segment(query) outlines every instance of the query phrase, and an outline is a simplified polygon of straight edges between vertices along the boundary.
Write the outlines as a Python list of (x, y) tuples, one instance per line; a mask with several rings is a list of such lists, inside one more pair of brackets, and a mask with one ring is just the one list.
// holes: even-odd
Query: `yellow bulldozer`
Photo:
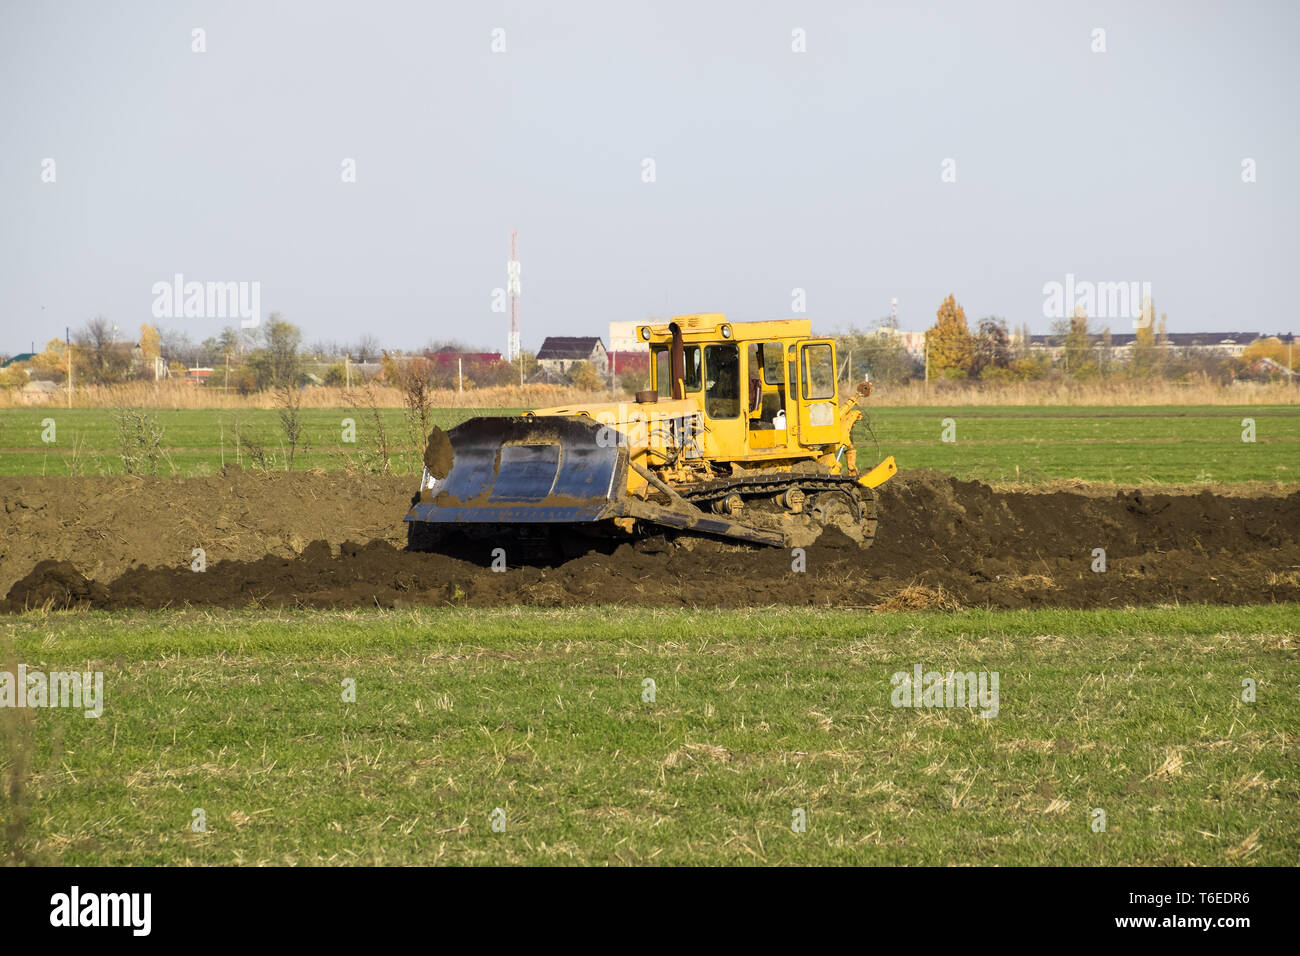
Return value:
[(637, 335), (649, 347), (650, 387), (630, 402), (595, 403), (539, 409), (514, 417), (479, 417), (430, 436), (420, 488), (406, 517), (412, 546), (425, 550), (438, 531), (451, 528), (498, 535), (506, 526), (618, 535), (685, 533), (781, 547), (811, 544), (827, 526), (836, 526), (863, 547), (871, 545), (877, 527), (876, 488), (897, 471), (893, 457), (860, 474), (851, 434), (871, 387), (864, 381), (847, 400), (840, 393), (835, 342), (813, 336), (808, 319), (731, 323), (721, 313), (677, 316), (664, 325), (639, 325)]

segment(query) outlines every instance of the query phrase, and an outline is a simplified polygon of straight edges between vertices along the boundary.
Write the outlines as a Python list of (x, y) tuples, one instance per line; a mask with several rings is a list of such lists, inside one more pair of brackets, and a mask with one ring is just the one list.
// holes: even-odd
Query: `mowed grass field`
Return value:
[[(848, 610), (659, 611), (633, 608), (287, 612), (35, 613), (0, 620), (0, 669), (103, 671), (104, 714), (95, 720), (69, 710), (0, 708), (0, 862), (87, 864), (944, 864), (1300, 865), (1300, 691), (1295, 650), (1300, 618), (1293, 606), (1130, 610), (866, 614)], [(858, 437), (862, 463), (892, 453), (903, 468), (929, 468), (990, 483), (1241, 484), (1300, 483), (1300, 407), (1129, 407), (876, 408)], [(0, 475), (116, 474), (123, 469), (109, 410), (0, 409)], [(204, 476), (235, 460), (235, 427), (279, 454), (275, 411), (159, 411), (166, 453), (159, 473)], [(984, 719), (977, 708), (895, 708), (891, 675), (922, 670), (998, 673), (998, 714)], [(296, 468), (360, 468), (376, 434), (369, 411), (304, 410), (309, 446)], [(390, 445), (400, 457), (408, 434), (402, 410), (381, 410)], [(434, 422), (447, 428), (470, 416), (515, 410), (435, 410)], [(355, 420), (356, 443), (342, 442), (343, 418)], [(1255, 420), (1255, 443), (1242, 442), (1243, 417)], [(55, 441), (41, 441), (52, 417)]]
[[(92, 720), (69, 710), (4, 710), (1, 855), (11, 861), (78, 864), (1040, 864), (1295, 865), (1300, 862), (1300, 716), (1294, 607), (1189, 607), (1132, 611), (864, 615), (848, 611), (671, 612), (629, 609), (292, 613), (47, 614), (18, 617), (2, 624), (3, 656), (43, 670), (101, 670), (106, 677), (103, 716)], [(983, 719), (974, 708), (895, 708), (891, 674), (926, 670), (998, 672), (998, 714)], [(1242, 701), (1244, 681), (1255, 682), (1255, 702)], [(192, 828), (201, 808), (207, 831)]]
[[(69, 409), (37, 408), (29, 409), (0, 409), (0, 475), (71, 475), (123, 474), (120, 431), (111, 408)], [(237, 434), (262, 446), (275, 460), (274, 467), (284, 469), (284, 438), (277, 410), (258, 409), (242, 410), (184, 409), (149, 411), (163, 431), (159, 475), (204, 476), (214, 474), (226, 463), (252, 467), (247, 447), (237, 448)], [(381, 432), (370, 409), (305, 409), (301, 410), (305, 440), (295, 456), (295, 469), (342, 470), (375, 450)], [(417, 465), (424, 448), (411, 432), (404, 409), (382, 409), (378, 410), (394, 468), (399, 471)], [(446, 429), (477, 415), (518, 414), (518, 409), (432, 409), (431, 423)], [(53, 441), (47, 441), (50, 420), (54, 424)], [(348, 428), (355, 441), (344, 440)]]
[[(1300, 405), (1266, 406), (1148, 406), (1136, 407), (1064, 406), (888, 408), (871, 410), (869, 425), (876, 442), (866, 443), (868, 429), (859, 425), (858, 448), (865, 460), (876, 460), (880, 454), (894, 454), (901, 467), (928, 468), (991, 484), (1034, 483), (1073, 479), (1119, 485), (1261, 482), (1300, 483)], [(1244, 441), (1247, 418), (1253, 423), (1253, 441)], [(954, 440), (944, 441), (945, 430)]]
[[(870, 408), (868, 424), (856, 432), (862, 462), (872, 463), (892, 453), (902, 468), (932, 468), (969, 480), (1030, 484), (1069, 479), (1124, 485), (1258, 482), (1291, 484), (1300, 481), (1300, 405), (1234, 406), (1117, 407), (1006, 406)], [(0, 409), (0, 475), (114, 474), (123, 471), (118, 434), (110, 409)], [(236, 451), (235, 431), (254, 438), (283, 467), (282, 439), (276, 411), (179, 410), (155, 412), (163, 432), (160, 474), (207, 475), (238, 458), (247, 467), (247, 455)], [(373, 450), (378, 430), (369, 412), (346, 409), (304, 409), (308, 447), (296, 457), (295, 467), (334, 470), (357, 467), (365, 453)], [(402, 409), (380, 410), (398, 471), (419, 465)], [(516, 414), (518, 409), (465, 409), (435, 409), (433, 422), (445, 428), (478, 414)], [(355, 422), (355, 443), (344, 442), (344, 419)], [(1243, 442), (1244, 418), (1254, 421), (1254, 442)]]

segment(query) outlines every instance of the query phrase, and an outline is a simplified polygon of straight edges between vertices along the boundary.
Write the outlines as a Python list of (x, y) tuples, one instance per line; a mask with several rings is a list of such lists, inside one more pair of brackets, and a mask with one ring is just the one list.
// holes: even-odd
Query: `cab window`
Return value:
[(684, 380), (685, 390), (689, 392), (698, 391), (701, 387), (701, 351), (698, 345), (686, 345), (684, 349)]
[(659, 398), (670, 398), (671, 391), (670, 351), (666, 348), (656, 348), (654, 352), (654, 362), (656, 389)]
[(803, 347), (803, 394), (805, 400), (818, 400), (833, 399), (835, 392), (835, 371), (832, 345), (826, 344), (814, 344)]
[[(655, 373), (656, 393), (663, 398), (671, 398), (671, 350), (667, 347), (661, 347), (653, 350)], [(689, 345), (684, 347), (684, 385), (687, 392), (698, 391), (701, 387), (701, 358), (699, 346)]]
[(705, 411), (711, 418), (734, 418), (740, 414), (740, 368), (738, 347), (734, 345), (707, 345), (704, 350), (705, 378)]
[(780, 385), (784, 384), (782, 365), (782, 346), (778, 341), (760, 346), (762, 359), (763, 377), (766, 385)]

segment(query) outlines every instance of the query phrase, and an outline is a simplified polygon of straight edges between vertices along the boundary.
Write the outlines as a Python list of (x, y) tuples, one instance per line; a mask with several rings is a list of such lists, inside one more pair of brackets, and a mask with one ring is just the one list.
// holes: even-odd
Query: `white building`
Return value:
[(647, 322), (620, 322), (609, 322), (609, 352), (645, 352), (649, 350), (649, 344), (637, 338), (637, 326), (648, 324)]
[(902, 346), (911, 356), (923, 359), (925, 351), (925, 332), (902, 330), (888, 326), (884, 326), (876, 330), (880, 336), (891, 339)]

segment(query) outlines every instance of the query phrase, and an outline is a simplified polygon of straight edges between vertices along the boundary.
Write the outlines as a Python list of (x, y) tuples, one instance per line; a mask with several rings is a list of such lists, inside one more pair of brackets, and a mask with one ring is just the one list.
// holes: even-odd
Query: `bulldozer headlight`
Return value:
[(643, 341), (649, 341), (651, 333), (650, 327), (641, 327), (639, 331), (640, 337)]
[(732, 335), (732, 330), (729, 324), (725, 324), (721, 326), (720, 331), (722, 338), (726, 339), (730, 339)]

